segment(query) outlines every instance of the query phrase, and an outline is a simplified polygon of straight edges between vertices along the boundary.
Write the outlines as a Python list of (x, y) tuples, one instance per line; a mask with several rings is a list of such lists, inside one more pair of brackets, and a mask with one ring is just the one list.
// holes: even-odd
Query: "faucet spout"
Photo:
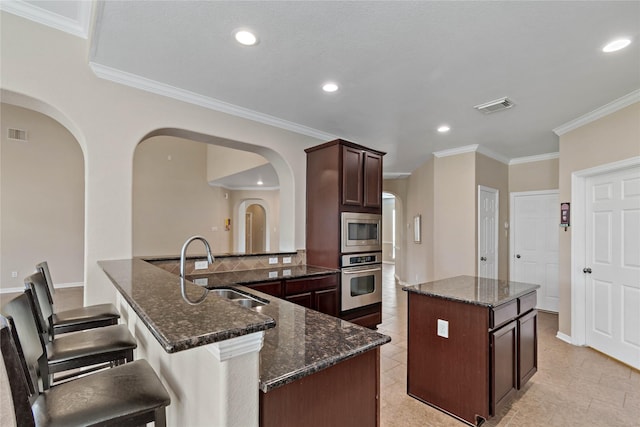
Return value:
[(209, 264), (212, 264), (214, 260), (209, 243), (204, 237), (200, 236), (192, 236), (186, 240), (182, 247), (181, 251), (180, 264), (180, 277), (183, 278), (185, 277), (185, 268), (186, 252), (188, 247), (192, 242), (196, 240), (200, 240), (204, 245), (207, 252), (207, 259)]

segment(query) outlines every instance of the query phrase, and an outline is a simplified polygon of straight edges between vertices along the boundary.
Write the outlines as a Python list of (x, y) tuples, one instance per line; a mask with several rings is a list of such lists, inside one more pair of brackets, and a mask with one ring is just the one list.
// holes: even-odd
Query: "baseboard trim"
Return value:
[(557, 338), (569, 344), (573, 345), (572, 339), (570, 336), (558, 331), (556, 337)]
[(23, 292), (25, 288), (23, 287), (18, 287), (14, 288), (4, 288), (0, 289), (0, 294), (23, 293), (21, 292)]

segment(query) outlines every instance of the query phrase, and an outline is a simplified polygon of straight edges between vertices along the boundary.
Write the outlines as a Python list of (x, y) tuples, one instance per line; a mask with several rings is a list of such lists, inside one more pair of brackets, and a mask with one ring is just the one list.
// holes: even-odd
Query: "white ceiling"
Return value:
[[(94, 67), (110, 70), (111, 75), (136, 76), (226, 106), (237, 107), (242, 114), (323, 138), (341, 137), (385, 152), (385, 174), (410, 172), (428, 159), (432, 152), (477, 144), (503, 158), (510, 159), (558, 152), (558, 138), (552, 130), (640, 88), (640, 1), (494, 1), (350, 1), (109, 1), (98, 3), (90, 59)], [(484, 116), (472, 106), (507, 95), (516, 105), (510, 109)], [(241, 26), (255, 30), (260, 40), (258, 46), (246, 47), (236, 44), (232, 32)], [(634, 40), (626, 50), (608, 54), (601, 53), (602, 45), (621, 35)], [(338, 83), (341, 90), (330, 95), (319, 90), (327, 79)], [(452, 127), (448, 134), (439, 134), (435, 129), (444, 122)]]

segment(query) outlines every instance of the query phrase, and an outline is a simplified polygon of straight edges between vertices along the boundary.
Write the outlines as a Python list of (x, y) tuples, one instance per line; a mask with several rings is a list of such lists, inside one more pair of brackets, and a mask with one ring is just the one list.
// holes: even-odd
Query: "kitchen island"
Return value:
[(492, 416), (521, 389), (537, 369), (537, 328), (536, 293), (537, 285), (468, 276), (460, 276), (402, 288), (408, 292), (408, 347), (407, 388), (408, 394), (471, 425), (479, 425)]
[[(182, 286), (178, 276), (140, 259), (99, 262), (118, 291), (123, 321), (127, 323), (139, 342), (137, 357), (147, 358), (170, 391), (172, 403), (167, 412), (168, 425), (236, 425), (240, 426), (275, 425), (336, 425), (335, 418), (352, 425), (377, 425), (379, 415), (379, 346), (390, 341), (389, 337), (370, 330), (222, 279), (239, 273), (210, 274), (206, 287), (184, 280)], [(263, 301), (263, 305), (250, 310), (216, 295), (211, 289), (229, 287)], [(299, 267), (289, 269), (292, 278), (335, 273), (335, 270)], [(247, 338), (255, 335), (260, 345), (256, 350), (252, 343), (257, 340)], [(246, 345), (253, 349), (243, 353)]]

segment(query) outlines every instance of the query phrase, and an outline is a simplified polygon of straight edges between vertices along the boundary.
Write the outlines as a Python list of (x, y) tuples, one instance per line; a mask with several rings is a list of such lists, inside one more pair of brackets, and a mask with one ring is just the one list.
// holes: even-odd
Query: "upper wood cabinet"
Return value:
[(367, 149), (354, 148), (350, 146), (342, 145), (342, 204), (345, 206), (380, 209), (381, 205), (382, 181), (382, 155)]
[(385, 153), (370, 149), (360, 145), (338, 139), (305, 150), (307, 154), (306, 237), (307, 260), (309, 264), (334, 268), (340, 268), (340, 212), (356, 212), (382, 214), (382, 159)]

